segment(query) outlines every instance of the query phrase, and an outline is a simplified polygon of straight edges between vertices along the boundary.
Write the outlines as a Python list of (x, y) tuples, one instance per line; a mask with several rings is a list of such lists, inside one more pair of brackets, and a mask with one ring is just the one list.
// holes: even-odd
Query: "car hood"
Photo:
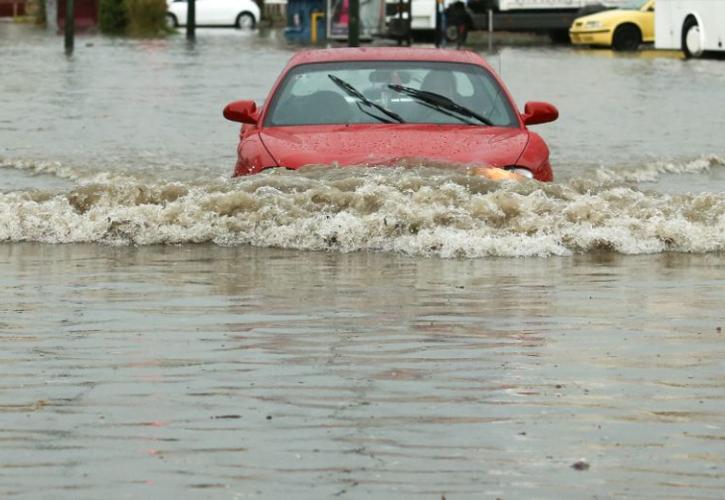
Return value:
[(600, 22), (605, 26), (622, 21), (626, 19), (633, 20), (644, 14), (641, 11), (633, 9), (612, 9), (581, 17), (575, 20), (575, 22), (582, 22), (584, 23), (595, 20)]
[(277, 127), (262, 129), (259, 137), (279, 167), (298, 168), (305, 165), (336, 163), (340, 165), (388, 164), (399, 160), (412, 159), (424, 159), (446, 163), (483, 165), (502, 167), (515, 164), (528, 142), (528, 130), (516, 128), (447, 125), (382, 124), (378, 125), (328, 125)]

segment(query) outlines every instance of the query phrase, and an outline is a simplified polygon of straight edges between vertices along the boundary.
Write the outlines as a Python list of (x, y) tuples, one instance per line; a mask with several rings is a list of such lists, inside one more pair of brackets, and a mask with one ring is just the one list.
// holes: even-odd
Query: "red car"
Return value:
[(224, 108), (224, 118), (242, 123), (235, 176), (254, 174), (273, 167), (294, 169), (313, 164), (362, 165), (393, 165), (402, 161), (418, 159), (474, 167), (476, 172), (491, 178), (532, 178), (549, 182), (553, 178), (547, 146), (539, 135), (528, 130), (526, 126), (555, 120), (559, 113), (553, 105), (540, 102), (527, 102), (523, 115), (519, 112), (503, 82), (480, 56), (472, 52), (432, 49), (386, 47), (382, 48), (342, 48), (306, 51), (296, 54), (281, 73), (263, 106), (258, 108), (253, 101), (234, 101)]

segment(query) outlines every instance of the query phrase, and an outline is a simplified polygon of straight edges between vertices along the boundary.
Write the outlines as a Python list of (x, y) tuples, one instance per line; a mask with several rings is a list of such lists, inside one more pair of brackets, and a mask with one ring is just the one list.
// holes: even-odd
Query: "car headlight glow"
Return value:
[(601, 21), (597, 20), (590, 20), (585, 22), (585, 28), (590, 29), (595, 29), (603, 27)]
[(529, 179), (533, 179), (534, 177), (533, 173), (528, 169), (527, 168), (517, 167), (508, 167), (507, 166), (506, 171), (520, 175)]

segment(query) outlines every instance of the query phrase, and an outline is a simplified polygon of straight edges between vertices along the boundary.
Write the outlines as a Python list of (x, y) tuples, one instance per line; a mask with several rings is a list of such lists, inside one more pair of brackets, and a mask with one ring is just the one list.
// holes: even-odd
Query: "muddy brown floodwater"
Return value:
[(229, 180), (238, 128), (220, 118), (222, 105), (239, 97), (261, 100), (292, 51), (274, 32), (199, 31), (195, 47), (178, 37), (153, 42), (81, 36), (74, 57), (64, 58), (61, 39), (29, 26), (0, 24), (0, 387), (0, 498), (301, 498), (471, 499), (486, 498), (722, 498), (725, 491), (725, 152), (725, 115), (714, 111), (725, 99), (725, 61), (684, 61), (649, 50), (634, 56), (547, 46), (496, 47), (485, 55), (500, 70), (518, 100), (551, 100), (563, 110), (559, 122), (536, 129), (551, 143), (556, 183), (496, 186), (458, 170), (423, 164), (361, 170), (315, 167), (299, 172), (270, 172), (253, 178)]

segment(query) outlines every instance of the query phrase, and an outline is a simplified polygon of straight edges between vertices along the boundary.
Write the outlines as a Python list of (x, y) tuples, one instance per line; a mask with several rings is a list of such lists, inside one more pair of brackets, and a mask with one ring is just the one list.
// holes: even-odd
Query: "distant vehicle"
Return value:
[[(529, 31), (547, 33), (554, 39), (568, 41), (568, 30), (572, 22), (576, 17), (625, 4), (629, 0), (468, 0), (466, 4), (472, 15), (473, 28), (477, 30), (486, 30), (490, 19), (495, 31)], [(411, 31), (433, 31), (436, 26), (436, 0), (403, 0), (403, 5), (410, 2)], [(399, 10), (399, 0), (386, 0), (386, 22), (390, 22)], [(453, 42), (457, 36), (456, 29), (446, 30), (446, 37)], [(443, 0), (445, 8), (457, 0)]]
[(523, 115), (519, 113), (510, 94), (492, 68), (475, 52), (399, 47), (345, 48), (304, 51), (294, 55), (272, 88), (262, 108), (248, 100), (231, 102), (224, 109), (224, 118), (242, 123), (234, 176), (254, 174), (270, 168), (297, 169), (307, 165), (395, 165), (407, 160), (423, 160), (469, 166), (473, 173), (496, 180), (533, 178), (542, 181), (553, 180), (548, 148), (540, 136), (528, 130), (527, 126), (554, 121), (559, 113), (553, 105), (541, 102), (527, 102)]
[[(226, 26), (244, 29), (251, 29), (255, 28), (260, 19), (260, 9), (253, 0), (195, 0), (195, 17), (197, 26)], [(167, 0), (167, 7), (166, 22), (169, 27), (185, 26), (187, 19), (187, 0)]]
[(721, 52), (725, 51), (725, 0), (658, 0), (657, 6), (655, 47), (659, 49), (669, 49), (682, 50), (686, 57), (701, 57), (706, 51)]
[[(411, 30), (415, 31), (433, 31), (436, 27), (436, 0), (408, 0), (410, 3)], [(386, 21), (389, 22), (391, 18), (396, 15), (399, 3), (399, 0), (386, 0)], [(446, 7), (456, 0), (443, 0)]]
[(611, 47), (616, 50), (629, 51), (638, 49), (641, 44), (654, 42), (655, 14), (655, 0), (632, 0), (629, 4), (621, 8), (597, 13), (575, 19), (569, 31), (572, 44)]

